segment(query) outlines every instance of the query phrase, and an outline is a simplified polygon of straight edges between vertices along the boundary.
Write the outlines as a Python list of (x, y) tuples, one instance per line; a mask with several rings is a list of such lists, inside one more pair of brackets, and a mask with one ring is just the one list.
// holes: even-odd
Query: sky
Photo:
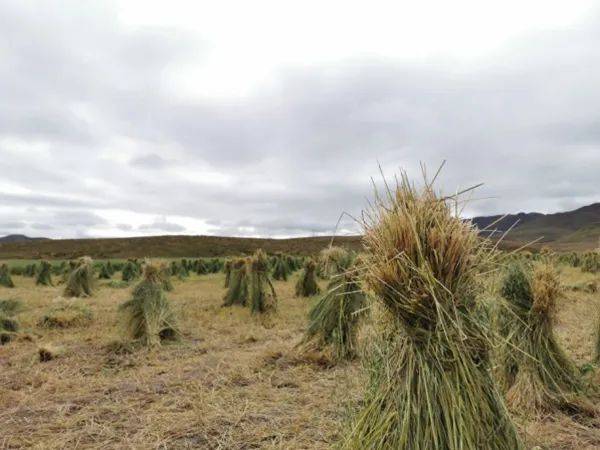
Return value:
[(405, 170), (413, 180), (421, 180), (421, 163), (432, 173), (446, 160), (437, 188), (449, 193), (483, 182), (464, 210), (465, 216), (538, 211), (547, 213), (568, 210), (600, 201), (600, 1), (438, 1), (230, 1), (209, 2), (163, 1), (0, 0), (0, 235), (16, 233), (55, 238), (115, 237), (176, 234), (278, 237), (354, 233), (358, 230), (355, 220), (373, 195), (372, 183)]

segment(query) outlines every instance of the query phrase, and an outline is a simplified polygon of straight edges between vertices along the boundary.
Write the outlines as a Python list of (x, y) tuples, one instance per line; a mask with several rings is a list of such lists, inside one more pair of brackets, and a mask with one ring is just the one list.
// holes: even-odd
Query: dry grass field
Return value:
[[(35, 287), (33, 279), (14, 276), (15, 289), (0, 288), (0, 299), (19, 298), (25, 307), (17, 316), (23, 332), (16, 340), (0, 347), (0, 448), (72, 449), (79, 448), (249, 449), (253, 448), (300, 449), (330, 448), (338, 440), (349, 410), (360, 401), (365, 380), (359, 361), (334, 366), (324, 355), (300, 353), (295, 347), (305, 330), (307, 312), (313, 299), (298, 299), (292, 294), (297, 273), (287, 282), (274, 281), (279, 298), (279, 310), (271, 324), (265, 324), (251, 315), (246, 307), (221, 308), (224, 275), (193, 275), (185, 281), (174, 280), (175, 291), (166, 293), (180, 321), (184, 336), (181, 342), (164, 345), (152, 351), (117, 344), (121, 340), (118, 305), (129, 297), (130, 289), (111, 288), (102, 281), (95, 297), (76, 301), (88, 304), (94, 314), (90, 325), (61, 329), (40, 328), (36, 323), (62, 292), (62, 287)], [(600, 449), (600, 429), (594, 419), (578, 420), (562, 414), (535, 418), (514, 417), (529, 448), (566, 449)], [(569, 291), (561, 302), (557, 320), (557, 334), (568, 352), (581, 366), (591, 360), (596, 309), (600, 304), (600, 294)], [(573, 285), (598, 278), (564, 266), (562, 273), (563, 283)], [(38, 348), (45, 345), (61, 347), (66, 351), (53, 361), (39, 362)]]

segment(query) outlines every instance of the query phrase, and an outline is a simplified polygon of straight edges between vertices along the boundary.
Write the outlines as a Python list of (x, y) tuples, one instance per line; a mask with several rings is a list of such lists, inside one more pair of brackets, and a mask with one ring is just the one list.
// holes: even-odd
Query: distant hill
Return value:
[[(105, 258), (152, 257), (170, 257), (174, 258), (228, 256), (253, 253), (259, 247), (269, 253), (283, 252), (304, 255), (316, 254), (330, 243), (332, 237), (313, 237), (282, 239), (266, 239), (208, 236), (154, 236), (149, 237), (90, 239), (48, 240), (35, 241), (5, 242), (0, 243), (0, 259), (67, 259), (87, 255), (99, 259)], [(334, 244), (353, 249), (360, 249), (361, 236), (341, 236), (334, 239)]]
[[(516, 245), (522, 245), (539, 239), (538, 243), (534, 248), (546, 245), (559, 251), (574, 250), (590, 250), (598, 247), (600, 238), (600, 203), (596, 203), (571, 211), (551, 214), (531, 213), (523, 213), (508, 215), (506, 217), (498, 216), (476, 217), (472, 219), (473, 223), (479, 227), (483, 234), (489, 234), (493, 231), (498, 235), (513, 227), (507, 236), (507, 242)], [(495, 221), (499, 221), (492, 225)]]
[[(228, 256), (253, 253), (259, 247), (270, 253), (282, 252), (312, 256), (328, 245), (331, 240), (329, 236), (285, 239), (266, 239), (208, 236), (163, 236), (122, 238), (53, 240), (42, 238), (31, 238), (21, 235), (11, 235), (0, 238), (0, 259), (67, 259), (87, 255), (97, 258), (158, 257), (197, 257)], [(587, 251), (598, 247), (600, 238), (600, 202), (576, 210), (552, 214), (532, 213), (521, 213), (504, 216), (488, 216), (476, 217), (471, 220), (481, 231), (483, 235), (499, 236), (512, 227), (502, 244), (502, 248), (517, 248), (539, 239), (531, 248), (535, 250), (546, 245), (558, 251)], [(361, 236), (343, 236), (334, 238), (334, 244), (357, 250), (361, 248)]]
[(44, 240), (48, 240), (48, 238), (38, 237), (33, 238), (25, 235), (19, 234), (11, 234), (13, 235), (9, 235), (2, 237), (0, 237), (0, 243), (22, 242), (37, 241)]

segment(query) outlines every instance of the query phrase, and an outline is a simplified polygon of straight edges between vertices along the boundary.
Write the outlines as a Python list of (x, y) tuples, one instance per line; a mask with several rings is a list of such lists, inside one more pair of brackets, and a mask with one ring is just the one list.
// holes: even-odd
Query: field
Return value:
[[(273, 281), (279, 297), (279, 309), (271, 325), (266, 326), (242, 307), (222, 308), (224, 274), (194, 275), (184, 281), (173, 278), (175, 289), (167, 295), (179, 318), (184, 334), (183, 340), (152, 350), (138, 349), (118, 344), (121, 338), (118, 305), (130, 297), (130, 289), (111, 288), (102, 280), (95, 296), (83, 300), (94, 312), (91, 325), (62, 329), (48, 329), (37, 326), (38, 320), (62, 292), (62, 287), (36, 287), (32, 278), (13, 276), (17, 288), (0, 288), (0, 299), (19, 298), (25, 307), (17, 316), (24, 331), (15, 341), (0, 347), (0, 449), (27, 448), (47, 449), (70, 448), (170, 448), (248, 449), (252, 448), (305, 449), (329, 448), (338, 441), (350, 410), (360, 402), (365, 380), (360, 361), (334, 365), (324, 354), (299, 352), (295, 347), (305, 331), (307, 311), (313, 299), (294, 298), (295, 273), (287, 282)], [(577, 420), (567, 415), (555, 414), (536, 418), (514, 417), (529, 448), (536, 446), (549, 449), (600, 449), (600, 430), (594, 420)], [(568, 290), (559, 307), (556, 329), (560, 342), (581, 367), (591, 361), (596, 310), (600, 303), (600, 294)], [(598, 279), (595, 275), (581, 273), (579, 269), (561, 266), (561, 277), (566, 287)], [(39, 362), (38, 348), (45, 345), (64, 347), (64, 355), (47, 362)]]

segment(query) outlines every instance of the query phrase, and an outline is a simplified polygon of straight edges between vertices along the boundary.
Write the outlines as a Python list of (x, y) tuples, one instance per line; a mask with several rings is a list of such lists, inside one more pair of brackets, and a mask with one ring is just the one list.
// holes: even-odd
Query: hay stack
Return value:
[(295, 289), (295, 295), (299, 297), (308, 297), (313, 296), (319, 293), (320, 289), (317, 282), (316, 275), (316, 271), (317, 267), (315, 261), (311, 259), (307, 259), (304, 264), (303, 270), (296, 284)]
[(319, 260), (318, 275), (327, 279), (332, 276), (343, 273), (345, 269), (348, 265), (348, 261), (350, 257), (350, 253), (344, 248), (334, 246), (330, 246), (322, 250), (319, 255)]
[(331, 356), (335, 360), (353, 359), (357, 354), (357, 334), (359, 322), (366, 309), (366, 297), (359, 284), (358, 273), (359, 275), (358, 264), (349, 264), (344, 272), (331, 278), (325, 294), (311, 309), (309, 313), (309, 325), (302, 343), (309, 347), (313, 346), (320, 350), (331, 349)]
[(130, 282), (138, 278), (141, 274), (141, 267), (137, 261), (133, 260), (128, 260), (123, 267), (122, 272), (122, 281)]
[(291, 272), (288, 266), (285, 258), (282, 254), (278, 254), (275, 258), (273, 264), (272, 275), (273, 279), (283, 281), (287, 281), (288, 274)]
[(473, 311), (477, 309), (478, 277), (481, 262), (489, 258), (490, 252), (473, 227), (452, 213), (459, 209), (455, 202), (438, 197), (430, 184), (417, 191), (404, 174), (393, 190), (387, 190), (385, 200), (377, 195), (374, 208), (365, 214), (365, 285), (373, 294), (381, 313), (376, 325), (379, 339), (370, 351), (370, 381), (366, 396), (342, 444), (342, 448), (363, 449), (460, 450), (467, 449), (512, 450), (524, 448), (491, 376), (487, 331)]
[(174, 288), (171, 279), (171, 272), (169, 266), (165, 263), (163, 263), (159, 265), (159, 269), (162, 287), (164, 291), (169, 291), (167, 292), (173, 291)]
[(502, 285), (502, 295), (506, 301), (506, 310), (498, 320), (500, 332), (504, 337), (505, 345), (501, 355), (502, 360), (500, 378), (502, 384), (507, 389), (507, 402), (514, 409), (527, 412), (540, 413), (567, 407), (579, 409), (584, 406), (575, 399), (582, 389), (581, 381), (577, 375), (577, 369), (558, 344), (553, 329), (556, 301), (560, 298), (562, 291), (557, 273), (550, 264), (545, 263), (536, 266), (532, 271), (519, 264), (510, 265)]
[(203, 275), (209, 273), (209, 269), (205, 263), (202, 259), (198, 259), (195, 263), (195, 271), (197, 275)]
[(38, 326), (45, 328), (69, 328), (73, 327), (84, 326), (88, 324), (92, 321), (93, 317), (92, 313), (88, 306), (79, 301), (66, 300), (58, 298), (38, 321)]
[(101, 279), (107, 279), (107, 280), (112, 278), (112, 274), (108, 264), (103, 264), (100, 266), (100, 270), (98, 278)]
[(36, 280), (36, 285), (53, 286), (51, 275), (52, 268), (49, 262), (43, 260), (40, 264), (40, 268), (37, 275)]
[(20, 309), (21, 303), (17, 300), (0, 300), (0, 345), (3, 345), (13, 340), (16, 334), (19, 330), (19, 322), (14, 318), (14, 314)]
[(174, 316), (163, 291), (163, 279), (161, 275), (161, 269), (156, 265), (150, 263), (145, 264), (143, 278), (133, 290), (131, 299), (121, 305), (120, 309), (125, 313), (126, 323), (126, 331), (129, 338), (148, 346), (160, 345), (162, 341), (177, 339), (180, 335)]
[(82, 257), (77, 262), (77, 264), (69, 276), (67, 282), (63, 295), (66, 297), (88, 297), (93, 295), (95, 283), (93, 271), (93, 260), (89, 257)]
[(231, 276), (232, 266), (232, 262), (231, 260), (227, 260), (224, 265), (224, 268), (223, 268), (225, 275), (224, 287), (227, 288), (229, 287)]
[(10, 273), (8, 266), (6, 264), (2, 264), (0, 267), (0, 286), (6, 287), (9, 288), (14, 288), (15, 286), (11, 276)]
[(232, 262), (230, 279), (228, 289), (225, 295), (223, 306), (231, 306), (235, 304), (245, 306), (248, 299), (248, 267), (250, 262), (248, 258), (238, 258)]
[(249, 291), (250, 308), (252, 314), (266, 314), (273, 313), (277, 307), (277, 297), (273, 286), (268, 275), (268, 260), (266, 254), (259, 248), (248, 263)]

